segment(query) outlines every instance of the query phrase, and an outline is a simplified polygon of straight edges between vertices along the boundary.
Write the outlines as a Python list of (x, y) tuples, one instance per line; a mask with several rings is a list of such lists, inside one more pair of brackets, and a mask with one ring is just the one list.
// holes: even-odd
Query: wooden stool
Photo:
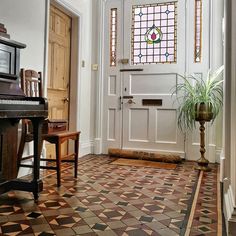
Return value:
[[(56, 167), (52, 166), (48, 166), (45, 168), (50, 169), (56, 169), (57, 173), (57, 186), (59, 187), (61, 184), (61, 162), (73, 162), (74, 164), (74, 177), (77, 178), (78, 157), (79, 151), (79, 140), (80, 132), (78, 131), (72, 132), (68, 131), (64, 131), (62, 132), (53, 133), (45, 134), (43, 136), (43, 140), (45, 140), (49, 142), (50, 143), (55, 144), (56, 155), (56, 159), (40, 159), (42, 160), (50, 162), (56, 162)], [(74, 140), (74, 153), (69, 154), (65, 156), (62, 156), (61, 151), (61, 146), (64, 142), (70, 140)], [(73, 159), (67, 159), (71, 157), (73, 157)]]
[[(40, 168), (45, 169), (55, 169), (57, 172), (57, 186), (61, 186), (61, 162), (74, 162), (74, 177), (77, 177), (78, 156), (79, 150), (79, 141), (80, 131), (67, 131), (67, 126), (64, 120), (52, 120), (48, 119), (43, 126), (43, 133), (42, 138), (50, 143), (55, 144), (56, 150), (56, 158), (52, 159), (40, 158), (40, 161), (56, 162), (56, 166), (46, 166), (40, 165)], [(43, 93), (42, 88), (42, 77), (41, 72), (37, 72), (33, 70), (27, 70), (21, 69), (21, 87), (25, 94), (29, 97), (42, 97)], [(20, 143), (18, 151), (18, 158), (17, 163), (18, 167), (25, 167), (32, 168), (33, 166), (29, 164), (23, 164), (22, 162), (29, 159), (31, 159), (34, 157), (31, 155), (23, 158), (23, 153), (25, 144), (34, 140), (33, 135), (32, 125), (30, 121), (26, 119), (22, 119), (22, 131)], [(74, 152), (68, 155), (62, 157), (61, 150), (61, 146), (64, 142), (69, 140), (74, 140)], [(40, 150), (42, 150), (42, 141), (40, 144)], [(72, 157), (72, 159), (67, 159)]]

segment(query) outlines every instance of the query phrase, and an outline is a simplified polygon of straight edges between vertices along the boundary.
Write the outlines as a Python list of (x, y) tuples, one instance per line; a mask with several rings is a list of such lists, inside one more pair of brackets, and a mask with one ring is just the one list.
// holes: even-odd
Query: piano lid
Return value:
[(22, 43), (9, 39), (5, 37), (0, 36), (0, 43), (5, 45), (12, 46), (16, 48), (20, 48), (21, 49), (26, 48), (26, 45)]

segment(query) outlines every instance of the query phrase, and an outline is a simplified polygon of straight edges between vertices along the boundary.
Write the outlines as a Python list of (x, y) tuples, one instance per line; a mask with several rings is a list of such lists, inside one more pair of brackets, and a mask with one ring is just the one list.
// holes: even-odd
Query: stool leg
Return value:
[(78, 159), (79, 145), (79, 135), (78, 133), (75, 140), (74, 149), (75, 156), (74, 159), (75, 157), (74, 162), (74, 177), (77, 178), (77, 173), (78, 163)]
[(61, 142), (60, 144), (59, 139), (56, 143), (56, 161), (57, 177), (57, 186), (60, 187), (61, 185)]

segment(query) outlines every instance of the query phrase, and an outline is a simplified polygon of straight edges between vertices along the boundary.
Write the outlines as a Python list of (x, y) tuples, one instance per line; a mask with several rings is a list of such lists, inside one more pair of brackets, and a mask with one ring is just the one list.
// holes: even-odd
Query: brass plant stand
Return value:
[(205, 151), (206, 153), (205, 144), (205, 121), (203, 120), (199, 120), (200, 126), (199, 131), (200, 129), (200, 150), (201, 156), (199, 160), (198, 161), (198, 166), (194, 169), (205, 171), (211, 171), (211, 168), (208, 166), (209, 162), (205, 157)]

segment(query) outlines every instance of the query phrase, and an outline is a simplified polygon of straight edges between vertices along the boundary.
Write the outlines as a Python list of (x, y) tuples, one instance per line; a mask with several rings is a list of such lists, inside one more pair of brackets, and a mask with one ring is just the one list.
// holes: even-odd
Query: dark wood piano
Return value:
[[(39, 176), (39, 160), (40, 156), (41, 134), (42, 126), (43, 122), (48, 115), (48, 107), (46, 99), (40, 97), (36, 98), (26, 97), (19, 86), (19, 70), (20, 50), (27, 46), (23, 44), (0, 36), (0, 194), (12, 190), (20, 190), (32, 192), (36, 201), (41, 190), (42, 192), (43, 184)], [(34, 164), (32, 178), (28, 180), (17, 179), (18, 170), (17, 163), (17, 138), (19, 120), (24, 118), (30, 119), (33, 125), (34, 135)]]

